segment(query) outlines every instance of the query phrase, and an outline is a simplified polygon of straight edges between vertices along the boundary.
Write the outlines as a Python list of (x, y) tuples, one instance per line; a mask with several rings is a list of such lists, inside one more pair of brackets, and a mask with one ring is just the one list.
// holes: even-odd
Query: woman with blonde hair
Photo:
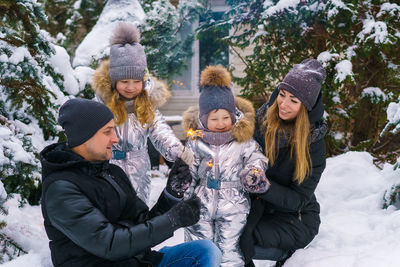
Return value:
[(134, 24), (120, 23), (115, 30), (111, 41), (110, 56), (108, 60), (104, 60), (96, 70), (92, 80), (97, 99), (107, 105), (113, 113), (116, 126), (116, 132), (120, 142), (112, 147), (113, 156), (110, 162), (121, 167), (128, 176), (138, 196), (147, 204), (150, 190), (150, 177), (148, 172), (151, 168), (147, 147), (147, 140), (150, 139), (156, 149), (169, 161), (174, 161), (180, 157), (186, 164), (191, 165), (193, 161), (193, 155), (191, 151), (184, 148), (183, 144), (178, 140), (158, 109), (166, 102), (170, 94), (165, 84), (149, 75), (147, 68), (147, 62), (144, 48), (140, 43), (140, 33)]
[(321, 85), (326, 76), (325, 68), (315, 59), (307, 59), (292, 68), (275, 90), (268, 101), (257, 111), (256, 120), (255, 140), (260, 144), (269, 160), (269, 167), (265, 173), (271, 184), (266, 193), (253, 195), (250, 212), (245, 229), (241, 237), (240, 244), (247, 266), (254, 266), (251, 259), (261, 259), (277, 261), (276, 266), (281, 266), (297, 249), (306, 247), (313, 239), (317, 235), (320, 223), (320, 208), (314, 193), (326, 164), (324, 136), (327, 131), (327, 124), (323, 119), (324, 109), (321, 92)]

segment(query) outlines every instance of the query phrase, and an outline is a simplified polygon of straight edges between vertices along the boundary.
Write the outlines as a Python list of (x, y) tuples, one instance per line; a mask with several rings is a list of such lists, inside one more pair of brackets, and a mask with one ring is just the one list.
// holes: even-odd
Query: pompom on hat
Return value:
[(143, 80), (147, 66), (147, 60), (144, 48), (140, 43), (140, 33), (135, 25), (126, 23), (119, 23), (115, 29), (111, 40), (110, 57), (110, 64), (109, 75), (112, 86), (114, 88), (117, 81), (127, 79)]
[(294, 66), (288, 73), (283, 80), (278, 86), (278, 88), (288, 91), (301, 101), (304, 104), (308, 111), (312, 110), (315, 104), (321, 89), (321, 83), (325, 80), (326, 76), (326, 72), (321, 63), (314, 59), (307, 59), (298, 64), (294, 65)]
[(200, 87), (201, 93), (199, 99), (199, 117), (201, 122), (203, 126), (207, 127), (207, 121), (208, 115), (212, 110), (219, 109), (224, 109), (228, 111), (231, 115), (232, 119), (232, 123), (234, 123), (235, 105), (234, 97), (231, 88), (231, 76), (227, 69), (220, 65), (215, 66), (208, 66), (202, 71), (200, 81)]

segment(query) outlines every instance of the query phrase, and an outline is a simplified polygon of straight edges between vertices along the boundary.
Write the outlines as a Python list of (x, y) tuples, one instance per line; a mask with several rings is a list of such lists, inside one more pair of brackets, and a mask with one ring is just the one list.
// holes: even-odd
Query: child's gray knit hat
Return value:
[(113, 89), (117, 81), (127, 79), (143, 80), (147, 66), (146, 55), (144, 51), (144, 47), (140, 44), (140, 33), (135, 25), (126, 23), (119, 23), (115, 30), (111, 41), (110, 56), (110, 62), (109, 75)]
[(232, 123), (235, 123), (235, 103), (234, 96), (231, 89), (231, 76), (227, 69), (220, 65), (215, 66), (208, 66), (202, 71), (200, 79), (200, 85), (201, 93), (199, 99), (199, 117), (201, 122), (203, 126), (207, 127), (207, 121), (208, 115), (212, 110), (219, 109), (224, 109), (228, 111), (231, 115)]
[(321, 83), (325, 80), (326, 76), (326, 72), (324, 68), (318, 60), (312, 59), (306, 59), (299, 64), (295, 64), (294, 66), (288, 73), (283, 80), (278, 86), (278, 88), (288, 91), (301, 101), (310, 112), (315, 104), (321, 89)]

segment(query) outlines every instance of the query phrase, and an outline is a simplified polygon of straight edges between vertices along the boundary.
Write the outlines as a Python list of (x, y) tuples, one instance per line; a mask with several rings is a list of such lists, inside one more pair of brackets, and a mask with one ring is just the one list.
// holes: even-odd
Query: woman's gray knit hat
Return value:
[(146, 55), (144, 51), (144, 47), (140, 44), (140, 33), (135, 25), (126, 23), (119, 23), (115, 29), (111, 42), (110, 55), (110, 62), (109, 75), (113, 89), (117, 81), (127, 79), (143, 80), (147, 66)]
[(285, 90), (291, 93), (302, 102), (310, 112), (315, 104), (321, 89), (321, 83), (325, 80), (326, 76), (326, 72), (320, 62), (314, 59), (307, 59), (298, 64), (294, 65), (294, 66), (285, 77), (282, 82), (278, 86), (277, 88)]
[(79, 98), (75, 98), (67, 101), (62, 105), (59, 111), (58, 124), (64, 129), (67, 140), (67, 145), (71, 148), (81, 145), (91, 138), (99, 130), (113, 119), (114, 115), (108, 107), (102, 103), (91, 100)]

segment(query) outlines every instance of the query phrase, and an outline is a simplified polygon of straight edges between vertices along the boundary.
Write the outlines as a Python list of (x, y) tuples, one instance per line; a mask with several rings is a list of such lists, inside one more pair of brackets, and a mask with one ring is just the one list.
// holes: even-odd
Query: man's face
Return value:
[(83, 150), (85, 155), (81, 155), (87, 160), (90, 161), (102, 161), (111, 159), (112, 155), (112, 147), (114, 143), (118, 143), (118, 138), (114, 129), (115, 125), (113, 119), (104, 126), (96, 132), (96, 134), (83, 144)]

